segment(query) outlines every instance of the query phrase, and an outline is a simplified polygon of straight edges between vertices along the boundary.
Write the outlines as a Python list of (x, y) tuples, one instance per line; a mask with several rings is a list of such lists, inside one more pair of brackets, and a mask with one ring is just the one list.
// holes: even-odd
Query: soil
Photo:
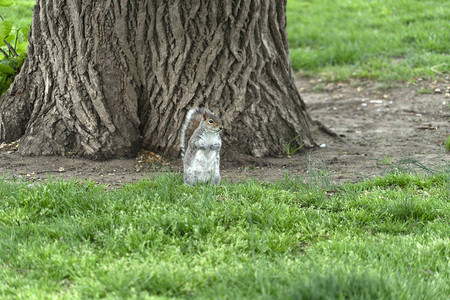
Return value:
[[(412, 84), (390, 84), (359, 80), (331, 83), (323, 82), (319, 79), (312, 79), (297, 77), (297, 85), (313, 120), (319, 121), (314, 131), (318, 147), (308, 149), (304, 147), (291, 156), (276, 158), (254, 158), (241, 155), (222, 160), (221, 171), (222, 178), (232, 180), (255, 178), (261, 181), (275, 181), (284, 178), (287, 174), (300, 176), (305, 181), (319, 178), (316, 174), (321, 174), (332, 183), (353, 182), (373, 177), (395, 169), (414, 169), (425, 172), (449, 166), (450, 152), (445, 149), (444, 143), (450, 134), (450, 78), (435, 83), (418, 79)], [(154, 153), (144, 152), (134, 159), (118, 159), (107, 161), (92, 161), (84, 159), (64, 157), (24, 157), (16, 153), (17, 143), (0, 145), (0, 177), (4, 174), (14, 177), (20, 177), (30, 181), (42, 181), (51, 178), (59, 178), (84, 180), (89, 179), (106, 185), (111, 188), (120, 187), (125, 183), (138, 181), (152, 176), (152, 174), (168, 171), (182, 172), (181, 160), (166, 161)]]

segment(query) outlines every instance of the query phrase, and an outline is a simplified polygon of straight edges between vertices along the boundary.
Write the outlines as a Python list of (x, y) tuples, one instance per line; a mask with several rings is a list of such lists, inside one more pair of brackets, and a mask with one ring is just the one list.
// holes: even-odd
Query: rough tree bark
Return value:
[(305, 106), (295, 86), (289, 59), (285, 11), (287, 1), (269, 0), (214, 0), (194, 1), (172, 0), (167, 1), (121, 0), (90, 1), (72, 0), (37, 0), (33, 18), (27, 60), (12, 86), (0, 101), (0, 141), (11, 141), (20, 138), (19, 152), (24, 155), (73, 155), (99, 159), (135, 155), (141, 147), (172, 156), (178, 155), (181, 124), (188, 109), (194, 106), (204, 105), (220, 115), (226, 129), (223, 136), (224, 145), (255, 156), (278, 155), (285, 151), (285, 145), (297, 135), (296, 144), (314, 144), (309, 130), (310, 120), (305, 111)]

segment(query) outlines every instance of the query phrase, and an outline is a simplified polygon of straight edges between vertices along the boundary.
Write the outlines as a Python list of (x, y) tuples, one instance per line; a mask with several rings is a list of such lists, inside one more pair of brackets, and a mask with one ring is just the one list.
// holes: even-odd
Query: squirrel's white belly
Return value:
[(213, 179), (218, 168), (219, 168), (218, 163), (218, 159), (219, 151), (215, 150), (200, 150), (195, 153), (190, 166), (188, 166), (189, 170), (194, 176), (196, 179), (196, 181), (200, 181), (204, 182), (209, 181)]

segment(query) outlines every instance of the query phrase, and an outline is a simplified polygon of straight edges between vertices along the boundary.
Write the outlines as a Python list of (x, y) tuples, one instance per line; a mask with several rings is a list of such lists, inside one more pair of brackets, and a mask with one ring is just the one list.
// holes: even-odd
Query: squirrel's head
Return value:
[(215, 115), (209, 114), (206, 111), (203, 115), (203, 118), (206, 125), (206, 128), (210, 131), (216, 132), (220, 132), (222, 129), (223, 128), (221, 120), (217, 117)]

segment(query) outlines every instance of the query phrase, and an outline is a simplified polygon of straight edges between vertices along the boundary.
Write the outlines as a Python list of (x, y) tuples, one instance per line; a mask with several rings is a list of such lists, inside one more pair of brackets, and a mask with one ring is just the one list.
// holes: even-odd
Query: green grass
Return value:
[(450, 64), (449, 48), (450, 42), (449, 26), (450, 20), (450, 2), (444, 0), (422, 1), (401, 0), (397, 1), (377, 0), (372, 1), (360, 0), (308, 0), (289, 0), (287, 10), (288, 34), (291, 50), (291, 60), (294, 69), (308, 75), (320, 75), (331, 80), (339, 80), (356, 77), (390, 81), (407, 81), (419, 77), (427, 79), (442, 78), (449, 74)]
[(393, 174), (360, 183), (320, 188), (322, 180), (305, 184), (298, 178), (287, 177), (284, 181), (270, 184), (251, 181), (214, 187), (204, 186), (184, 186), (180, 175), (163, 175), (115, 190), (107, 190), (90, 182), (54, 181), (38, 185), (9, 178), (0, 182), (0, 299), (38, 299), (139, 298), (162, 297), (232, 299), (446, 299), (449, 293), (450, 176), (448, 172), (427, 177), (418, 175)]

